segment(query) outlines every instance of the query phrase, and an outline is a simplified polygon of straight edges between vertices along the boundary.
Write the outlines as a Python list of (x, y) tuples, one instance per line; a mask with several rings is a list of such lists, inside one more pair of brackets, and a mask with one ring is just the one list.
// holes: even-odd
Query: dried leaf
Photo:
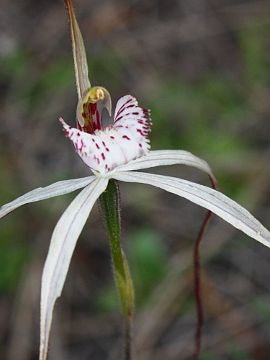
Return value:
[(75, 73), (77, 90), (78, 94), (78, 99), (81, 100), (85, 92), (91, 87), (90, 82), (88, 76), (88, 67), (85, 49), (83, 38), (78, 24), (76, 18), (72, 2), (72, 0), (65, 0), (65, 2), (70, 22), (71, 35), (73, 54)]

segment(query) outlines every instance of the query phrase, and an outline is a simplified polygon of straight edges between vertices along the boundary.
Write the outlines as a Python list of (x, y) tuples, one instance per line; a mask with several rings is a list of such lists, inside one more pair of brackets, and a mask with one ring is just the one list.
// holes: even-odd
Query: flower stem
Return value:
[(194, 272), (193, 277), (194, 275), (194, 290), (196, 302), (196, 308), (197, 320), (195, 336), (195, 349), (193, 355), (193, 360), (198, 360), (200, 355), (201, 348), (202, 326), (203, 328), (204, 319), (202, 299), (201, 292), (201, 276), (200, 271), (201, 273), (200, 254), (200, 245), (208, 223), (211, 217), (212, 213), (211, 211), (208, 211), (204, 220), (202, 224), (197, 238), (195, 244), (193, 256)]
[[(201, 346), (202, 330), (204, 322), (204, 316), (202, 300), (201, 291), (201, 275), (200, 252), (200, 246), (208, 223), (212, 215), (212, 211), (208, 211), (200, 228), (200, 230), (195, 243), (193, 255), (193, 267), (194, 265), (193, 282), (196, 304), (196, 308), (197, 320), (195, 336), (195, 347), (192, 358), (194, 360), (198, 360), (200, 355), (201, 350)], [(214, 178), (210, 177), (211, 184), (213, 189), (217, 189), (217, 183)]]
[(115, 180), (110, 180), (107, 188), (100, 198), (102, 209), (105, 216), (105, 220), (107, 228), (112, 259), (115, 283), (120, 297), (124, 318), (124, 331), (125, 341), (124, 360), (132, 360), (132, 335), (131, 331), (134, 309), (134, 293), (133, 284), (126, 257), (121, 247), (120, 239), (121, 231), (120, 203), (119, 198), (119, 192), (117, 184)]

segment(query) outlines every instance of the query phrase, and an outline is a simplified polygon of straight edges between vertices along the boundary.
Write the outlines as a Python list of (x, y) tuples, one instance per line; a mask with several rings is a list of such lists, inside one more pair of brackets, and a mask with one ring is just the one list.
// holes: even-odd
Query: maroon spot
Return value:
[(131, 114), (135, 115), (139, 115), (139, 112), (134, 112)]
[(127, 135), (123, 135), (122, 138), (125, 139), (130, 140), (130, 139)]
[(97, 144), (96, 143), (96, 148), (99, 149), (100, 149), (99, 145)]
[(101, 156), (103, 160), (105, 160), (105, 156), (104, 153), (101, 153)]
[(106, 147), (105, 143), (106, 142), (102, 141), (103, 146)]
[(127, 104), (128, 104), (134, 100), (136, 100), (132, 97), (130, 97), (119, 109), (117, 113), (116, 117), (123, 111), (127, 108), (132, 107), (134, 107), (134, 105), (127, 106)]
[(115, 138), (115, 137), (111, 135), (110, 138), (114, 140)]
[(80, 136), (81, 135), (80, 132), (77, 132), (77, 136)]
[(140, 143), (139, 142), (139, 147), (142, 148), (142, 144)]
[(105, 148), (107, 152), (109, 152), (109, 148), (105, 147), (107, 148)]

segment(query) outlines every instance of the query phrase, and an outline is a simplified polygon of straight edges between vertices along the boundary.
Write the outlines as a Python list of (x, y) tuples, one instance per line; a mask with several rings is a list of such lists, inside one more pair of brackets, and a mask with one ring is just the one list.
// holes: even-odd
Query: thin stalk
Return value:
[(133, 285), (126, 257), (121, 247), (120, 239), (121, 231), (120, 203), (119, 198), (119, 192), (117, 184), (115, 180), (110, 180), (106, 191), (102, 194), (100, 199), (102, 208), (105, 218), (111, 252), (113, 269), (115, 282), (121, 302), (124, 319), (124, 335), (125, 339), (124, 360), (132, 360), (132, 324), (134, 309), (134, 292)]
[(128, 317), (130, 316), (126, 317), (125, 316), (124, 331), (125, 344), (124, 353), (124, 359), (127, 360), (131, 360), (132, 358), (132, 317)]
[[(200, 228), (200, 230), (195, 243), (193, 255), (193, 265), (194, 269), (193, 276), (193, 283), (195, 296), (196, 308), (197, 321), (196, 325), (195, 338), (195, 347), (192, 358), (194, 360), (198, 360), (200, 355), (201, 350), (201, 346), (202, 330), (204, 323), (204, 316), (202, 299), (201, 288), (201, 275), (200, 252), (200, 246), (208, 224), (212, 215), (212, 211), (208, 211)], [(211, 185), (212, 183), (212, 188), (216, 189), (217, 185), (215, 179), (210, 177)]]
[(196, 304), (196, 309), (197, 319), (195, 337), (195, 349), (193, 355), (193, 360), (198, 360), (200, 355), (201, 347), (202, 329), (204, 322), (204, 317), (202, 300), (201, 291), (201, 275), (200, 252), (200, 245), (202, 241), (204, 233), (205, 233), (206, 227), (211, 217), (212, 213), (211, 211), (208, 211), (204, 220), (202, 224), (197, 238), (195, 244), (193, 256), (194, 274), (193, 272), (194, 289)]

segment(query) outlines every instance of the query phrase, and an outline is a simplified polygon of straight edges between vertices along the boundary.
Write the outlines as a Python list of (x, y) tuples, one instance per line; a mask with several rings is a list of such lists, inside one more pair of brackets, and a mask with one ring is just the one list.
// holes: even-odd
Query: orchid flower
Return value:
[[(109, 208), (107, 200), (117, 203), (117, 197), (112, 190), (111, 195), (107, 192), (114, 180), (126, 182), (133, 182), (151, 185), (184, 198), (212, 212), (233, 226), (266, 246), (270, 248), (270, 232), (244, 208), (225, 195), (211, 188), (189, 181), (178, 178), (137, 171), (160, 166), (178, 164), (194, 167), (206, 173), (214, 181), (214, 176), (208, 164), (203, 160), (186, 151), (180, 150), (150, 150), (149, 136), (151, 127), (150, 112), (139, 106), (137, 101), (132, 95), (127, 95), (119, 99), (116, 105), (112, 122), (106, 127), (103, 122), (104, 108), (111, 116), (111, 100), (109, 92), (103, 87), (99, 86), (92, 87), (88, 78), (88, 69), (83, 39), (75, 15), (71, 0), (65, 0), (70, 22), (77, 91), (79, 98), (76, 117), (76, 127), (71, 127), (60, 119), (67, 137), (71, 140), (79, 156), (92, 173), (88, 177), (60, 181), (46, 187), (33, 190), (0, 208), (0, 217), (4, 217), (8, 213), (25, 204), (66, 194), (84, 188), (81, 192), (77, 195), (62, 215), (53, 232), (48, 253), (43, 272), (41, 287), (40, 360), (47, 359), (49, 336), (52, 320), (53, 311), (56, 300), (61, 294), (67, 274), (73, 252), (79, 236), (96, 201), (103, 196), (104, 211), (107, 216), (117, 218), (118, 214)], [(131, 280), (128, 270), (127, 262), (120, 246), (114, 248), (114, 264), (125, 279), (126, 313), (132, 312), (133, 293)], [(112, 238), (119, 235), (119, 224), (113, 225), (109, 218), (107, 223), (111, 230)], [(121, 282), (118, 287), (121, 294)]]

